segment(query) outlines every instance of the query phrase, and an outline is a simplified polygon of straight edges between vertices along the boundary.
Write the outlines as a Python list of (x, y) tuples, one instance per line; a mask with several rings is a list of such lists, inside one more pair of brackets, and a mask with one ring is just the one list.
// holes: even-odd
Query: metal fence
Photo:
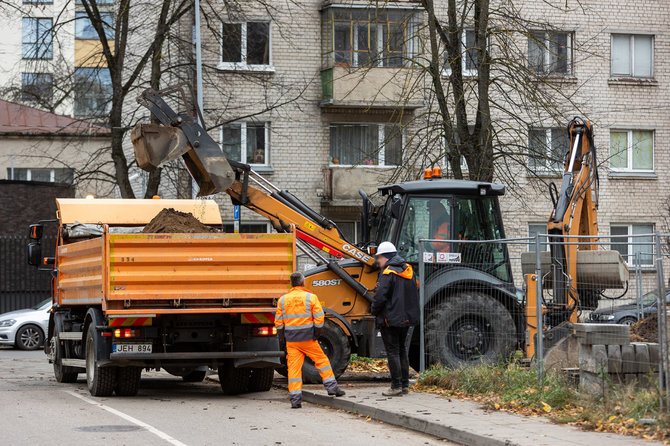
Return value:
[[(32, 307), (41, 301), (50, 297), (51, 283), (51, 275), (45, 271), (41, 271), (27, 263), (27, 245), (29, 241), (27, 236), (11, 235), (0, 235), (0, 314), (19, 309)], [(53, 255), (56, 241), (55, 236), (45, 236), (42, 240), (42, 251), (45, 256)]]
[(670, 388), (667, 311), (665, 306), (670, 303), (670, 288), (666, 286), (670, 269), (669, 235), (657, 234), (594, 237), (567, 237), (543, 234), (530, 238), (476, 241), (470, 240), (420, 240), (417, 254), (419, 279), (421, 284), (421, 368), (438, 363), (452, 368), (487, 362), (506, 361), (513, 357), (521, 358), (537, 367), (538, 379), (542, 380), (547, 368), (579, 373), (581, 386), (594, 391), (605, 383), (644, 383), (658, 387), (659, 394)]

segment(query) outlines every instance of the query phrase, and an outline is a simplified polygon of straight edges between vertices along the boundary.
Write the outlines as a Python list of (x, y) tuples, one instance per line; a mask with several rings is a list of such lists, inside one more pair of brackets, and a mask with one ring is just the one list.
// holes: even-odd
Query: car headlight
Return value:
[(613, 320), (615, 319), (615, 315), (611, 314), (607, 314), (609, 315), (603, 315), (602, 319), (607, 320)]
[(12, 319), (6, 319), (8, 320), (4, 320), (0, 321), (0, 327), (10, 327), (16, 323), (16, 320)]

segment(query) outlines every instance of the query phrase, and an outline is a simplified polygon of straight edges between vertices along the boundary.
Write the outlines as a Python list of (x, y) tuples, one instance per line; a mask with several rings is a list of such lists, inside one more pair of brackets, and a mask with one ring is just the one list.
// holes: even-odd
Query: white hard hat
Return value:
[(396, 247), (391, 242), (385, 241), (381, 243), (380, 244), (377, 249), (376, 255), (382, 255), (390, 253), (396, 253), (397, 251)]

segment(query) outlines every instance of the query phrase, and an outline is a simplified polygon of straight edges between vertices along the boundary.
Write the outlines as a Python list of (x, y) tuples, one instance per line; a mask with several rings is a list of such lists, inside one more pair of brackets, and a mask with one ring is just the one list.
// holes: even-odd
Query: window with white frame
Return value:
[[(528, 237), (533, 238), (533, 239), (539, 234), (547, 234), (547, 223), (528, 223)], [(541, 251), (548, 251), (549, 247), (546, 236), (540, 236)], [(528, 251), (534, 252), (536, 249), (535, 240), (530, 240), (528, 247)]]
[(652, 172), (654, 168), (654, 132), (650, 130), (610, 130), (610, 167), (614, 170), (621, 171)]
[(614, 77), (628, 77), (653, 78), (653, 58), (654, 36), (650, 35), (628, 34), (611, 34), (611, 75)]
[(357, 67), (363, 66), (386, 67), (401, 67), (410, 65), (420, 53), (420, 42), (418, 32), (422, 18), (422, 12), (415, 9), (394, 8), (354, 7), (347, 5), (332, 5), (324, 10), (322, 18), (322, 34), (324, 67), (338, 66)]
[(555, 173), (562, 170), (564, 158), (569, 149), (569, 141), (567, 133), (565, 129), (557, 128), (530, 128), (528, 145), (529, 151), (529, 168), (533, 171), (539, 173)]
[(401, 164), (402, 154), (403, 132), (399, 126), (391, 124), (370, 124), (349, 123), (345, 124), (330, 124), (330, 145), (331, 165), (338, 165), (397, 166)]
[(237, 123), (229, 124), (221, 128), (221, 144), (223, 153), (227, 158), (244, 163), (259, 166), (270, 166), (270, 122), (243, 122)]
[(572, 34), (568, 32), (544, 31), (538, 31), (530, 33), (528, 40), (528, 58), (529, 68), (536, 73), (545, 75), (564, 76), (570, 75), (572, 71)]
[[(462, 74), (465, 76), (477, 76), (480, 56), (478, 49), (475, 44), (475, 39), (476, 35), (475, 30), (465, 29), (462, 34), (462, 49), (461, 54)], [(445, 64), (443, 70), (443, 75), (447, 76), (451, 74), (451, 66), (448, 54), (445, 51)]]
[(221, 55), (220, 68), (266, 68), (271, 65), (271, 35), (270, 22), (260, 22), (227, 23), (223, 22), (221, 26)]
[(68, 168), (7, 168), (7, 178), (11, 180), (28, 181), (45, 182), (71, 184), (74, 184), (74, 169)]
[(644, 224), (613, 224), (610, 226), (611, 244), (611, 249), (618, 251), (629, 265), (653, 266), (654, 241), (653, 240), (654, 225), (650, 223)]

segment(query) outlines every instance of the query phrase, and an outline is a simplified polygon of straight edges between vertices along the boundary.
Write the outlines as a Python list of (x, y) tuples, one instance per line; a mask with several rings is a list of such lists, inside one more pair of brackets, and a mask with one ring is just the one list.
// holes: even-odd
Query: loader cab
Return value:
[[(505, 238), (498, 197), (504, 194), (504, 186), (497, 184), (469, 181), (441, 179), (400, 183), (379, 187), (380, 194), (386, 197), (385, 203), (374, 212), (371, 220), (370, 245), (377, 245), (386, 239), (392, 241), (398, 249), (399, 254), (415, 266), (419, 261), (419, 239), (446, 240), (492, 240)], [(512, 282), (511, 266), (506, 245), (499, 243), (436, 242), (424, 246), (426, 251), (435, 253), (449, 253), (442, 256), (450, 258), (452, 262), (480, 270), (504, 282)]]

